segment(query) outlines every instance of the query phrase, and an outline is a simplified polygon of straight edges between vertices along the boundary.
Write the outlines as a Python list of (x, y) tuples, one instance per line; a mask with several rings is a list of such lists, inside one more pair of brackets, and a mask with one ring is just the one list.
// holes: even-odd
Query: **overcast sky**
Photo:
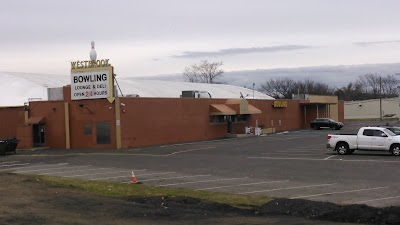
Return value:
[(48, 0), (3, 0), (0, 9), (0, 71), (70, 74), (70, 61), (89, 59), (90, 41), (95, 40), (98, 59), (109, 59), (117, 74), (123, 76), (147, 76), (160, 74), (181, 73), (185, 67), (204, 59), (211, 61), (224, 61), (223, 70), (230, 71), (329, 65), (346, 65), (372, 63), (400, 63), (400, 1), (396, 0), (230, 0), (124, 0), (70, 0), (66, 1)]

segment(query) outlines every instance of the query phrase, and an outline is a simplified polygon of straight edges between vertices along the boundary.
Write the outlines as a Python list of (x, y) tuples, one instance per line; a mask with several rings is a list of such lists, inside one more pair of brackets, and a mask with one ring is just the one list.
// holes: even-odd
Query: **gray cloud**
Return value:
[(208, 52), (202, 52), (186, 51), (179, 55), (172, 56), (172, 57), (177, 58), (188, 58), (207, 57), (228, 56), (255, 53), (270, 53), (284, 51), (293, 51), (297, 50), (314, 48), (313, 46), (299, 45), (279, 45), (281, 46), (264, 47), (242, 48), (235, 48), (223, 49), (218, 51)]
[(359, 46), (364, 47), (366, 47), (372, 45), (388, 44), (399, 43), (400, 43), (400, 40), (391, 40), (389, 41), (379, 41), (363, 42), (356, 42), (352, 44)]

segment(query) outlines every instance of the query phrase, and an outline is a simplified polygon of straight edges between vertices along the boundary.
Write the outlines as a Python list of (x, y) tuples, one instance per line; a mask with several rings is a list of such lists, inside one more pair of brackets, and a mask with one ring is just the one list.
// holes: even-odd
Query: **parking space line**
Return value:
[[(0, 165), (0, 167), (6, 167), (21, 166), (28, 165), (31, 163), (22, 163), (20, 164), (16, 164), (4, 165)], [(12, 168), (7, 168), (10, 169), (14, 169)]]
[(195, 189), (195, 191), (205, 190), (209, 190), (222, 188), (231, 187), (245, 186), (252, 185), (263, 184), (272, 183), (287, 182), (290, 180), (283, 180), (279, 181), (270, 181), (254, 183), (240, 184), (236, 185), (232, 185), (220, 186), (207, 188)]
[[(258, 159), (283, 160), (306, 160), (313, 161), (323, 161), (326, 159), (308, 158), (296, 158), (272, 157), (266, 157), (260, 156), (258, 157), (246, 157), (249, 159)], [(400, 160), (395, 160), (397, 161), (391, 160), (392, 161), (380, 160), (361, 160), (343, 159), (332, 159), (328, 161), (332, 161), (349, 162), (370, 162), (389, 163), (400, 163)]]
[(335, 192), (325, 193), (310, 195), (305, 196), (301, 196), (291, 197), (290, 199), (306, 198), (320, 196), (329, 195), (338, 194), (349, 193), (365, 191), (376, 190), (381, 189), (385, 189), (389, 187), (377, 187), (375, 188), (370, 188), (354, 190), (347, 191)]
[[(57, 169), (57, 167), (55, 168), (40, 169), (30, 170), (19, 170), (15, 171), (18, 173), (29, 172), (41, 171), (46, 170)], [(69, 164), (67, 163), (60, 163), (58, 164), (44, 165), (40, 165), (43, 167), (56, 166), (64, 166)]]
[[(157, 178), (144, 180), (140, 180), (140, 182), (151, 181), (161, 180), (176, 179), (182, 178), (193, 177), (202, 177), (211, 176), (211, 174), (206, 174), (208, 175), (201, 175), (187, 176), (173, 177)], [(121, 182), (124, 183), (131, 183), (131, 181), (127, 181), (129, 182)]]
[(269, 189), (267, 190), (252, 191), (239, 193), (240, 194), (249, 194), (253, 193), (268, 192), (273, 191), (288, 190), (293, 189), (308, 188), (317, 187), (328, 186), (335, 185), (338, 183), (333, 183), (329, 184), (323, 184), (311, 185), (303, 186), (299, 186), (284, 188)]
[(163, 172), (161, 173), (155, 173), (141, 174), (136, 175), (140, 177), (142, 176), (157, 175), (172, 174), (177, 172)]
[[(66, 171), (53, 172), (47, 173), (39, 173), (40, 175), (44, 175), (59, 174), (73, 172), (85, 171), (87, 170), (70, 170)], [(87, 165), (85, 166), (76, 166), (71, 168), (74, 168), (89, 167), (93, 166), (91, 165)]]
[(0, 164), (3, 164), (16, 163), (20, 161), (10, 161), (8, 162), (1, 162)]
[(189, 182), (175, 183), (171, 184), (157, 185), (160, 187), (171, 186), (187, 184), (200, 183), (208, 182), (221, 181), (233, 180), (242, 179), (247, 179), (250, 177), (243, 177), (241, 178), (235, 178), (219, 179), (211, 180), (197, 181)]
[(290, 153), (294, 152), (305, 153), (310, 152), (314, 152), (316, 151), (306, 150), (298, 150), (295, 149), (291, 150), (286, 150), (274, 151), (277, 153)]
[(182, 143), (177, 144), (165, 145), (159, 146), (162, 148), (166, 147), (179, 146), (186, 145), (199, 144), (208, 143), (217, 142), (230, 141), (238, 139), (239, 138), (232, 138), (228, 139), (214, 140), (202, 141), (198, 142)]
[(337, 155), (334, 155), (330, 156), (324, 159), (325, 160), (327, 160), (331, 158), (336, 156)]
[(360, 160), (344, 159), (340, 159), (340, 161), (349, 162), (372, 162), (387, 163), (400, 163), (400, 160), (395, 160), (397, 161), (392, 160), (388, 161), (384, 160)]
[[(101, 178), (89, 179), (92, 180), (104, 180), (111, 179), (120, 178), (127, 177), (131, 177), (131, 174), (123, 176), (111, 177)], [(176, 172), (166, 172), (164, 173), (159, 173), (145, 174), (146, 175), (160, 175), (174, 173)]]
[(367, 200), (355, 202), (355, 204), (360, 204), (369, 202), (378, 201), (391, 199), (400, 198), (400, 196), (392, 196), (394, 197), (389, 197), (374, 199)]
[(291, 155), (296, 156), (296, 155), (300, 156), (315, 155), (326, 155), (321, 153), (317, 154), (319, 153), (313, 153), (315, 154), (311, 153), (279, 153), (273, 152), (275, 153), (260, 153), (266, 155), (272, 154), (270, 155)]
[[(96, 173), (82, 174), (67, 176), (64, 177), (72, 177), (89, 176), (94, 175), (105, 174), (120, 173), (124, 172), (128, 173), (133, 171), (131, 170), (125, 170), (121, 171), (116, 171), (108, 172)], [(112, 168), (96, 168), (98, 169), (94, 169), (97, 170), (110, 169)], [(134, 172), (141, 171), (145, 171), (145, 169), (141, 170), (133, 170)]]
[(165, 155), (168, 156), (174, 155), (176, 154), (190, 152), (194, 151), (203, 150), (215, 148), (217, 147), (215, 147), (211, 146), (213, 147), (208, 147), (193, 149), (184, 150), (180, 151), (173, 152), (169, 154)]
[(265, 159), (280, 160), (305, 160), (320, 161), (325, 159), (306, 158), (289, 158), (273, 157), (248, 157), (246, 158), (253, 159)]
[(164, 180), (171, 179), (178, 179), (183, 178), (194, 177), (198, 177), (211, 176), (211, 174), (207, 174), (209, 175), (201, 175), (185, 176), (170, 177), (164, 178), (157, 178), (153, 179), (141, 180), (141, 182), (150, 181)]
[(23, 169), (30, 168), (43, 166), (43, 162), (39, 162), (41, 163), (37, 163), (42, 165), (33, 164), (32, 166), (23, 166), (25, 165), (29, 165), (32, 163), (25, 163), (21, 164), (22, 166), (14, 168), (0, 169), (0, 171), (20, 169)]

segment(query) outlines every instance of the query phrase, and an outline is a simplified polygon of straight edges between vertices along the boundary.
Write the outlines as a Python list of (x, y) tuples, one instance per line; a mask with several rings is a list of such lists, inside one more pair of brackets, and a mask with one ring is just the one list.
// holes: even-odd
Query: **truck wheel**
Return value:
[(348, 154), (349, 150), (349, 148), (347, 144), (348, 143), (339, 143), (337, 146), (337, 153), (340, 155), (344, 155)]
[(392, 154), (396, 156), (400, 156), (400, 145), (396, 144), (397, 145), (392, 145), (390, 149), (391, 154)]

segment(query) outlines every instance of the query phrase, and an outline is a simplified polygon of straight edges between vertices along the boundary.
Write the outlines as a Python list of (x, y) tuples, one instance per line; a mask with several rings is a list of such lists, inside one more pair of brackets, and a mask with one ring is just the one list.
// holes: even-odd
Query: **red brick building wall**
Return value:
[(17, 133), (17, 126), (20, 126), (24, 124), (24, 108), (25, 107), (22, 106), (18, 107), (0, 107), (0, 139), (4, 139), (14, 137), (16, 137)]
[[(224, 104), (227, 99), (208, 99), (164, 98), (120, 98), (120, 120), (117, 121), (115, 111), (115, 103), (109, 103), (107, 99), (67, 101), (67, 110), (70, 139), (70, 147), (74, 149), (79, 148), (117, 148), (116, 123), (120, 123), (121, 133), (121, 148), (131, 148), (154, 145), (161, 145), (206, 140), (225, 137), (227, 133), (227, 123), (210, 123), (210, 104)], [(305, 105), (298, 100), (282, 100), (287, 103), (287, 107), (279, 108), (274, 106), (274, 100), (258, 100), (248, 99), (248, 103), (259, 109), (263, 113), (250, 115), (248, 121), (232, 123), (232, 134), (244, 134), (246, 126), (256, 127), (256, 123), (265, 128), (274, 128), (276, 132), (308, 128), (310, 121), (316, 117), (316, 105)], [(48, 101), (44, 102), (29, 102), (29, 117), (44, 117), (46, 146), (53, 148), (66, 148), (67, 133), (65, 124), (66, 116), (66, 106), (64, 101)], [(33, 125), (24, 125), (24, 107), (16, 108), (4, 108), (0, 109), (0, 134), (3, 138), (16, 136), (18, 127), (18, 138), (23, 138), (20, 147), (32, 147), (32, 139), (29, 135)], [(107, 123), (110, 127), (110, 144), (97, 144), (97, 123)], [(339, 105), (339, 115), (343, 117), (343, 101)], [(68, 88), (64, 88), (64, 94), (69, 94)], [(85, 134), (85, 126), (91, 130)]]

